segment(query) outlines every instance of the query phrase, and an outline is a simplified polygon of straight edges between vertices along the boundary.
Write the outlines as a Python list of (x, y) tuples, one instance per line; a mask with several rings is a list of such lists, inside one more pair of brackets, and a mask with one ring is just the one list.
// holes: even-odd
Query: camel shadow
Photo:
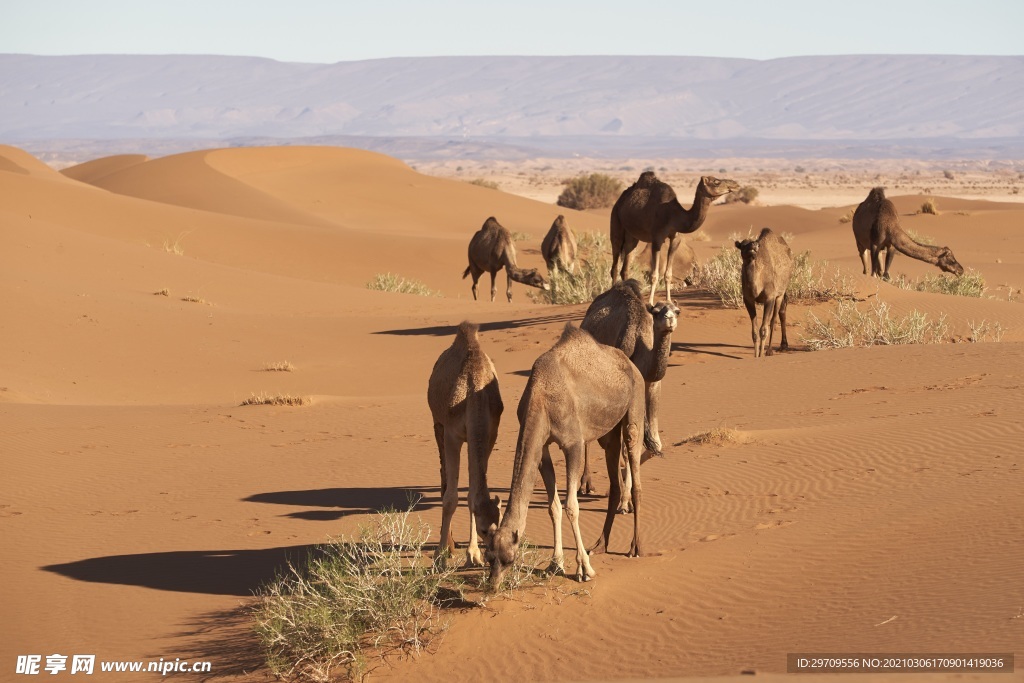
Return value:
[(372, 514), (390, 510), (411, 510), (420, 511), (438, 507), (441, 503), (439, 486), (427, 487), (353, 487), (259, 493), (244, 498), (242, 502), (253, 502), (301, 507), (330, 508), (326, 510), (306, 510), (287, 513), (285, 517), (315, 521), (334, 521), (353, 514)]
[(721, 310), (725, 308), (722, 303), (721, 299), (716, 295), (706, 290), (691, 286), (679, 290), (673, 289), (673, 301), (682, 308), (709, 309)]
[(733, 348), (740, 349), (753, 348), (748, 346), (730, 344), (714, 343), (701, 344), (691, 343), (673, 342), (672, 347), (673, 352), (680, 351), (690, 353), (701, 354), (733, 359), (742, 359), (742, 356), (708, 350), (710, 348)]
[[(580, 322), (583, 317), (583, 313), (575, 313), (566, 312), (556, 314), (505, 321), (499, 321), (479, 324), (479, 329), (483, 332), (497, 330), (514, 329), (524, 327), (571, 322)], [(458, 328), (457, 324), (437, 326), (377, 331), (372, 334), (407, 336), (451, 336), (455, 334)]]

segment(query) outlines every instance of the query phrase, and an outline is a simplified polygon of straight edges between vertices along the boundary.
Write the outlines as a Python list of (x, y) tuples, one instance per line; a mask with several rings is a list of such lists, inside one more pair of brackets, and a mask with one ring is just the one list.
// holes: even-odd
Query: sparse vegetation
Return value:
[(974, 321), (969, 321), (968, 326), (971, 332), (968, 341), (972, 343), (986, 342), (989, 341), (998, 342), (1002, 340), (1003, 328), (999, 322), (988, 323), (985, 319), (977, 323)]
[(985, 281), (981, 274), (971, 269), (958, 276), (945, 273), (925, 276), (915, 281), (908, 280), (903, 274), (891, 281), (893, 285), (901, 289), (978, 298), (982, 297), (987, 289)]
[(694, 286), (708, 291), (716, 295), (726, 307), (737, 308), (743, 306), (740, 271), (742, 266), (742, 261), (739, 250), (729, 247), (723, 247), (714, 257), (695, 267), (691, 280)]
[(724, 204), (737, 203), (741, 203), (750, 204), (754, 203), (759, 195), (759, 190), (752, 186), (744, 186), (737, 190), (725, 196)]
[(292, 372), (295, 368), (289, 361), (285, 360), (285, 361), (266, 363), (263, 367), (263, 371), (274, 372)]
[(164, 288), (154, 292), (153, 294), (156, 295), (168, 297), (169, 295), (169, 290), (168, 288)]
[(204, 299), (200, 297), (193, 295), (187, 295), (181, 298), (181, 301), (188, 302), (197, 303), (207, 305), (212, 305)]
[(955, 175), (949, 170), (944, 170), (943, 173), (944, 178), (948, 180), (953, 180), (955, 179)]
[(695, 242), (706, 242), (711, 241), (711, 236), (702, 229), (698, 229), (698, 230), (694, 232), (687, 235), (686, 238), (688, 241)]
[(188, 235), (191, 231), (181, 233), (172, 241), (168, 238), (163, 241), (163, 250), (178, 256), (184, 256), (184, 250), (181, 244), (184, 237)]
[(470, 184), (478, 186), (489, 189), (498, 190), (500, 189), (500, 186), (497, 182), (488, 180), (481, 178), (477, 178), (472, 180), (468, 181)]
[(852, 221), (854, 212), (855, 212), (855, 208), (851, 208), (850, 210), (845, 213), (838, 219), (839, 223), (846, 224), (844, 223), (849, 223)]
[(805, 167), (799, 165), (794, 167), (794, 169), (793, 169), (795, 173), (803, 173), (806, 171)]
[[(611, 251), (608, 235), (604, 233), (582, 233), (578, 235), (576, 273), (572, 274), (560, 270), (552, 274), (550, 280), (551, 287), (550, 291), (534, 290), (529, 292), (529, 296), (535, 301), (559, 305), (585, 303), (591, 301), (610, 287)], [(650, 280), (650, 274), (643, 269), (635, 255), (631, 263), (630, 276), (644, 282)]]
[(737, 444), (748, 443), (750, 440), (749, 436), (742, 432), (732, 428), (719, 427), (711, 430), (699, 433), (691, 436), (675, 444), (677, 446), (692, 444), (699, 445), (713, 445), (720, 446), (728, 444)]
[(310, 398), (306, 397), (298, 397), (287, 394), (275, 394), (273, 395), (262, 392), (258, 394), (253, 394), (239, 404), (240, 406), (255, 405), (296, 406), (308, 405), (312, 402)]
[(934, 246), (936, 243), (934, 239), (928, 236), (922, 235), (911, 229), (906, 229), (905, 231), (908, 237), (920, 244), (928, 246)]
[[(517, 591), (534, 587), (546, 583), (552, 576), (551, 572), (537, 568), (542, 562), (541, 552), (525, 538), (519, 544), (513, 563), (507, 567), (496, 593), (507, 596)], [(482, 572), (478, 584), (478, 589), (487, 592), (492, 590), (487, 572)]]
[(446, 592), (458, 597), (455, 570), (436, 567), (423, 555), (431, 529), (410, 511), (381, 513), (372, 524), (362, 526), (354, 539), (337, 539), (314, 549), (301, 565), (288, 564), (284, 571), (258, 591), (258, 601), (252, 609), (253, 624), (270, 670), (279, 677), (329, 681), (341, 673), (351, 680), (362, 680), (373, 658), (392, 654), (417, 655), (448, 627), (440, 613)]
[(405, 278), (399, 275), (388, 272), (389, 273), (378, 273), (371, 281), (366, 284), (367, 288), (372, 290), (408, 294), (413, 294), (421, 296), (435, 296), (440, 297), (441, 293), (430, 289), (423, 283), (410, 278)]
[(588, 175), (581, 175), (565, 181), (566, 187), (557, 200), (557, 205), (578, 210), (583, 210), (609, 207), (613, 205), (623, 190), (623, 184), (618, 180), (610, 176), (599, 173), (593, 173)]
[(840, 301), (827, 320), (819, 319), (813, 312), (808, 314), (803, 339), (812, 350), (883, 345), (938, 343), (946, 339), (948, 328), (944, 314), (936, 321), (929, 320), (927, 314), (914, 310), (901, 317), (893, 317), (889, 304), (876, 300), (864, 311), (851, 301)]
[(939, 215), (940, 213), (938, 209), (936, 201), (931, 197), (923, 202), (918, 212), (919, 213), (924, 214)]
[(531, 235), (528, 233), (520, 231), (512, 231), (511, 234), (513, 241), (518, 242), (525, 241), (531, 239)]

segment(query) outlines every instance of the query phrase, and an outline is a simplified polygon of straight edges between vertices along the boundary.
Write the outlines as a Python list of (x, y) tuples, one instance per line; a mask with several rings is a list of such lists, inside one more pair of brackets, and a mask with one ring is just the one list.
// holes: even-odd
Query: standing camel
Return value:
[[(864, 275), (868, 273), (868, 253), (871, 258), (871, 275), (880, 277), (885, 280), (889, 279), (889, 271), (896, 250), (912, 258), (933, 264), (945, 272), (962, 275), (963, 269), (949, 248), (924, 245), (913, 240), (902, 230), (896, 209), (891, 201), (886, 198), (882, 186), (871, 189), (868, 196), (856, 209), (853, 217), (852, 224), (858, 252), (862, 261)], [(886, 253), (884, 272), (880, 262), (880, 253), (884, 249)]]
[[(620, 349), (627, 355), (640, 372), (645, 382), (645, 410), (657, 451), (661, 450), (658, 419), (661, 389), (661, 381), (665, 376), (671, 351), (672, 335), (677, 325), (679, 309), (673, 303), (659, 302), (653, 306), (645, 303), (641, 293), (641, 284), (635, 279), (617, 282), (611, 289), (594, 299), (581, 324), (581, 329), (587, 331), (600, 343)], [(626, 479), (620, 485), (621, 498), (619, 506), (620, 511), (627, 512), (631, 510), (629, 469), (625, 468)], [(591, 493), (593, 489), (590, 476), (588, 457), (585, 462), (581, 493)]]
[(550, 286), (535, 269), (522, 269), (517, 266), (514, 242), (509, 231), (499, 224), (494, 217), (489, 217), (471, 239), (468, 249), (469, 265), (463, 273), (463, 279), (472, 274), (473, 281), (472, 290), (475, 301), (477, 297), (477, 282), (484, 272), (490, 273), (491, 281), (491, 299), (493, 303), (496, 294), (495, 277), (498, 270), (505, 269), (508, 278), (507, 289), (507, 298), (510, 303), (512, 299), (512, 280), (531, 286), (549, 290)]
[[(773, 355), (771, 344), (776, 320), (781, 320), (782, 341), (779, 351), (789, 350), (786, 332), (786, 311), (788, 304), (788, 289), (793, 267), (793, 258), (790, 248), (784, 239), (766, 227), (761, 232), (757, 239), (747, 239), (735, 242), (736, 248), (740, 250), (742, 260), (741, 283), (743, 300), (751, 321), (755, 357)], [(763, 308), (762, 320), (759, 327), (756, 322), (756, 304), (761, 304)]]
[(541, 247), (541, 252), (551, 276), (559, 269), (574, 274), (577, 249), (577, 240), (571, 229), (567, 226), (563, 215), (558, 215), (542, 242)]
[(561, 514), (549, 444), (555, 443), (564, 452), (566, 463), (566, 506), (577, 549), (576, 579), (585, 581), (595, 576), (579, 529), (579, 508), (577, 496), (583, 461), (584, 443), (597, 439), (604, 448), (612, 490), (602, 536), (590, 551), (597, 553), (606, 550), (616, 513), (618, 479), (615, 475), (624, 438), (633, 479), (634, 534), (629, 556), (642, 555), (639, 533), (639, 510), (641, 498), (639, 468), (642, 449), (656, 450), (644, 412), (643, 377), (621, 350), (600, 344), (584, 331), (567, 324), (559, 341), (536, 361), (518, 407), (520, 424), (508, 506), (499, 526), (489, 528), (487, 558), (491, 565), (490, 575), (492, 586), (497, 587), (506, 568), (513, 563), (523, 533), (536, 474), (540, 470), (547, 491), (554, 536), (552, 569), (565, 571), (561, 532)]
[[(640, 241), (651, 243), (651, 266), (652, 282), (649, 303), (653, 305), (655, 292), (660, 281), (659, 254), (666, 241), (670, 241), (665, 270), (667, 300), (671, 303), (671, 287), (673, 256), (681, 241), (674, 239), (678, 233), (693, 233), (703, 224), (710, 206), (715, 199), (739, 188), (739, 184), (731, 180), (703, 176), (697, 186), (694, 201), (689, 210), (683, 208), (671, 187), (657, 178), (653, 172), (648, 171), (641, 174), (637, 182), (625, 190), (612, 208), (610, 224), (610, 238), (613, 258), (611, 270), (612, 282), (627, 278), (632, 253)], [(622, 259), (621, 272), (618, 268), (620, 254)]]
[(434, 559), (443, 565), (447, 554), (454, 554), (455, 546), (451, 533), (451, 521), (458, 504), (458, 486), (462, 444), (467, 442), (469, 479), (470, 540), (467, 552), (467, 566), (482, 566), (483, 562), (477, 538), (500, 519), (499, 497), (490, 498), (487, 482), (487, 463), (496, 440), (503, 406), (493, 363), (479, 345), (477, 325), (464, 321), (459, 327), (452, 345), (440, 355), (433, 368), (428, 384), (427, 398), (434, 424), (434, 432), (440, 458), (442, 513), (440, 540)]

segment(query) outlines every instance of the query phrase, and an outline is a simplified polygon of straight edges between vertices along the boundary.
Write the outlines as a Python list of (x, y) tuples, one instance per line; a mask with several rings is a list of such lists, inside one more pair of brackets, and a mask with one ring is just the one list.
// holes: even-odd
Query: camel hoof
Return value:
[(764, 355), (767, 356), (773, 356), (774, 354), (774, 352), (770, 348), (766, 350)]
[(588, 551), (588, 555), (596, 555), (603, 554), (608, 550), (602, 538), (592, 546)]
[(552, 576), (559, 575), (565, 576), (564, 560), (558, 560), (552, 559), (547, 569), (547, 573)]
[(471, 553), (467, 553), (464, 568), (476, 568), (485, 566), (481, 553), (477, 550), (476, 554)]
[(591, 569), (589, 571), (585, 572), (583, 567), (581, 566), (577, 568), (576, 576), (576, 580), (581, 583), (590, 581), (596, 573)]
[(627, 514), (631, 514), (633, 510), (632, 503), (630, 502), (620, 502), (616, 513), (625, 515)]

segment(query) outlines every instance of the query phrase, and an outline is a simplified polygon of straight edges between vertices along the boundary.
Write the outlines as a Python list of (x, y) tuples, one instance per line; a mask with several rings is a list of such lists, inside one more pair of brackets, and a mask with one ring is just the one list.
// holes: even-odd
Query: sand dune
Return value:
[[(397, 160), (357, 150), (291, 147), (212, 150), (150, 160), (138, 156), (101, 159), (57, 173), (19, 149), (0, 147), (0, 247), (9, 257), (0, 275), (5, 290), (0, 417), (6, 436), (0, 517), (7, 552), (0, 568), (3, 655), (95, 652), (102, 659), (210, 658), (216, 677), (267, 680), (239, 606), (286, 561), (332, 535), (352, 532), (376, 510), (421, 495), (420, 513), (436, 530), (440, 519), (437, 455), (424, 393), (431, 366), (462, 319), (480, 322), (482, 345), (495, 361), (506, 409), (488, 476), (496, 492), (507, 497), (518, 427), (514, 412), (532, 363), (586, 307), (535, 305), (517, 284), (513, 304), (472, 301), (463, 273), (467, 240), (489, 214), (527, 237), (518, 243), (521, 266), (540, 267), (539, 243), (554, 217), (562, 212), (576, 231), (606, 231), (606, 213), (580, 213), (464, 183), (425, 176)], [(792, 247), (839, 266), (862, 299), (947, 317), (956, 336), (972, 321), (1000, 321), (1004, 341), (803, 352), (799, 339), (808, 311), (825, 316), (831, 305), (791, 306), (793, 352), (755, 362), (746, 315), (693, 288), (679, 292), (680, 320), (660, 412), (666, 456), (644, 465), (641, 522), (648, 557), (627, 560), (630, 519), (618, 519), (610, 553), (593, 559), (597, 577), (584, 587), (562, 578), (519, 598), (456, 612), (436, 652), (373, 671), (375, 680), (463, 681), (513, 669), (525, 680), (621, 680), (629, 678), (737, 676), (745, 669), (781, 681), (788, 651), (1014, 652), (1024, 654), (1024, 500), (1021, 485), (1024, 306), (994, 287), (1024, 285), (1024, 238), (1017, 229), (1024, 207), (939, 197), (941, 216), (915, 215), (923, 196), (896, 196), (903, 226), (953, 248), (960, 262), (985, 276), (995, 298), (974, 299), (908, 291), (862, 276), (844, 206), (813, 211), (791, 207), (714, 206), (703, 229), (712, 240), (692, 243), (701, 261), (731, 247), (730, 235), (767, 226), (793, 234)], [(387, 270), (421, 280), (443, 296), (423, 297), (368, 291), (365, 281)], [(536, 492), (526, 534), (546, 553), (551, 525)], [(237, 405), (255, 391), (313, 398), (300, 408)], [(743, 431), (741, 443), (697, 446), (686, 437), (720, 426)], [(584, 498), (581, 525), (588, 540), (598, 534), (605, 499)], [(937, 270), (899, 255), (893, 269), (914, 278)], [(468, 514), (459, 509), (455, 537), (465, 543)], [(265, 365), (288, 360), (291, 372), (268, 372)], [(855, 680), (936, 680), (877, 676)]]

